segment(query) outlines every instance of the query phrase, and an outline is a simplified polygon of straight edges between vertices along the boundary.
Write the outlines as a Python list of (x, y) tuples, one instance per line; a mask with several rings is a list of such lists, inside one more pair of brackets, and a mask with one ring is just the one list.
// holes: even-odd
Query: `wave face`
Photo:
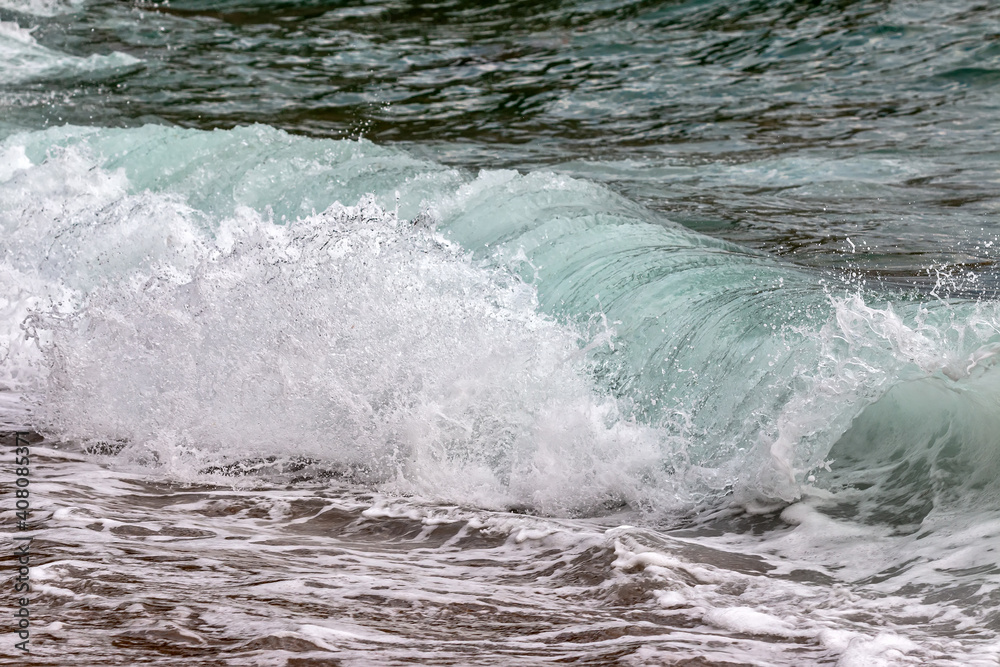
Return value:
[[(38, 400), (37, 424), (65, 437), (118, 451), (121, 459), (164, 468), (185, 478), (245, 459), (304, 457), (350, 478), (441, 499), (564, 514), (599, 514), (625, 506), (655, 513), (675, 513), (730, 494), (751, 508), (795, 500), (818, 478), (864, 477), (881, 455), (920, 442), (977, 466), (991, 449), (992, 360), (1000, 347), (995, 304), (888, 300), (684, 229), (600, 186), (554, 174), (499, 171), (468, 174), (364, 142), (302, 139), (260, 126), (208, 133), (151, 126), (133, 130), (62, 129), (9, 136), (2, 146), (11, 166), (3, 176), (3, 256), (9, 281), (6, 385)], [(952, 398), (932, 420), (913, 421), (908, 411), (924, 402), (941, 406), (940, 392)], [(929, 472), (904, 490), (929, 499), (942, 480)], [(937, 442), (935, 433), (948, 423), (965, 424), (957, 445)], [(874, 429), (880, 432), (877, 452), (851, 442)], [(873, 484), (894, 499), (902, 490)]]

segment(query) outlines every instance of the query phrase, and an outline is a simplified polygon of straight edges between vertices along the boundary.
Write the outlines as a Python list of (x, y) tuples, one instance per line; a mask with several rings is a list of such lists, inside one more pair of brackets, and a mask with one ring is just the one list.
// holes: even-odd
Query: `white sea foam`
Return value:
[(0, 7), (23, 14), (45, 17), (52, 17), (79, 12), (84, 8), (86, 0), (0, 0)]
[[(329, 483), (237, 490), (214, 486), (180, 486), (98, 466), (80, 456), (35, 446), (40, 494), (35, 510), (47, 518), (38, 538), (58, 544), (51, 560), (32, 569), (38, 585), (36, 607), (57, 612), (66, 626), (39, 626), (35, 636), (41, 656), (55, 655), (58, 637), (81, 642), (70, 664), (89, 664), (110, 639), (128, 637), (135, 652), (167, 635), (178, 646), (222, 642), (233, 664), (272, 662), (291, 651), (314, 658), (365, 661), (372, 651), (389, 652), (393, 660), (448, 662), (490, 643), (518, 658), (518, 664), (543, 664), (555, 657), (588, 656), (608, 660), (624, 652), (640, 665), (689, 659), (796, 666), (801, 664), (987, 666), (999, 657), (993, 635), (975, 616), (991, 612), (947, 595), (947, 583), (928, 590), (932, 595), (904, 593), (909, 580), (850, 581), (858, 572), (825, 570), (821, 561), (856, 553), (855, 544), (826, 539), (827, 552), (789, 549), (754, 555), (754, 543), (773, 549), (772, 539), (810, 524), (809, 511), (793, 512), (797, 528), (776, 528), (757, 538), (748, 533), (676, 537), (648, 528), (621, 526), (605, 530), (598, 522), (513, 515), (368, 494)], [(93, 621), (94, 610), (115, 610), (114, 622)], [(963, 567), (965, 560), (937, 563), (940, 581), (943, 567)], [(471, 623), (476, 635), (454, 631)], [(972, 533), (954, 537), (975, 541)]]
[(141, 65), (141, 60), (125, 53), (115, 52), (105, 55), (94, 54), (82, 58), (53, 50), (37, 43), (30, 29), (23, 28), (16, 22), (0, 22), (0, 60), (5, 64), (0, 73), (0, 84), (17, 84), (34, 81), (99, 77), (111, 72), (133, 70)]
[[(614, 401), (596, 393), (579, 350), (578, 334), (536, 313), (534, 289), (502, 271), (478, 267), (444, 239), (395, 217), (368, 200), (352, 207), (336, 206), (285, 226), (276, 226), (248, 208), (215, 224), (170, 195), (130, 194), (124, 174), (91, 168), (78, 149), (66, 149), (34, 168), (18, 170), (4, 185), (5, 258), (9, 272), (34, 268), (35, 294), (18, 296), (26, 281), (11, 278), (10, 305), (19, 309), (6, 322), (29, 321), (52, 365), (37, 420), (55, 433), (84, 442), (129, 442), (119, 459), (154, 465), (186, 477), (207, 466), (253, 456), (307, 456), (339, 467), (342, 473), (393, 489), (488, 506), (524, 504), (553, 513), (588, 511), (629, 502), (648, 505), (671, 488), (662, 464), (671, 442), (656, 430), (623, 420)], [(7, 331), (9, 348), (37, 367), (35, 340)]]
[[(783, 664), (789, 658), (773, 654), (772, 642), (780, 638), (792, 640), (799, 646), (815, 646), (819, 652), (799, 657), (800, 664), (830, 660), (845, 665), (933, 665), (993, 664), (999, 655), (989, 632), (980, 641), (960, 642), (949, 637), (982, 625), (981, 617), (990, 606), (967, 604), (939, 593), (928, 598), (900, 593), (914, 580), (889, 577), (871, 582), (856, 580), (856, 565), (871, 572), (888, 565), (886, 560), (868, 561), (866, 552), (858, 550), (863, 540), (842, 543), (828, 532), (797, 543), (795, 537), (800, 529), (773, 532), (761, 540), (762, 548), (754, 549), (749, 535), (731, 534), (717, 540), (706, 536), (677, 540), (665, 539), (651, 531), (621, 528), (607, 532), (618, 556), (615, 566), (630, 576), (647, 580), (646, 586), (662, 588), (655, 597), (662, 607), (678, 615), (700, 615), (703, 622), (719, 632), (717, 660), (725, 660), (726, 653), (749, 654), (766, 664)], [(770, 640), (747, 643), (737, 649), (738, 641), (727, 633)], [(886, 547), (886, 540), (872, 532), (865, 539)], [(734, 555), (756, 552), (759, 560)], [(650, 660), (669, 654), (651, 650)], [(777, 548), (776, 540), (785, 540), (785, 548)], [(922, 618), (925, 628), (914, 622)], [(825, 560), (831, 569), (822, 568)]]
[(33, 29), (22, 28), (17, 22), (0, 21), (0, 38), (15, 42), (33, 45), (37, 43), (31, 34)]

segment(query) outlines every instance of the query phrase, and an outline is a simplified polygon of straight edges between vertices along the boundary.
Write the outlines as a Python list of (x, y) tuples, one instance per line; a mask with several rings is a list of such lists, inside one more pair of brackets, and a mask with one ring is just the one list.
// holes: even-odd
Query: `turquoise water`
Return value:
[[(38, 432), (53, 476), (38, 537), (52, 545), (41, 588), (49, 643), (75, 638), (83, 665), (110, 639), (127, 659), (204, 658), (194, 644), (225, 646), (232, 664), (296, 664), (298, 658), (354, 663), (531, 664), (569, 656), (599, 664), (997, 664), (996, 573), (1000, 304), (997, 300), (997, 122), (1000, 10), (972, 2), (723, 2), (463, 3), (182, 2), (140, 3), (0, 1), (0, 383), (4, 424)], [(179, 581), (156, 594), (170, 535), (191, 538), (216, 563), (251, 562), (292, 596), (288, 614), (267, 597), (204, 605)], [(525, 603), (523, 614), (581, 619), (544, 631), (526, 621), (512, 650), (498, 648), (519, 596), (502, 573), (522, 563), (525, 584), (553, 592)], [(475, 659), (464, 648), (466, 593), (500, 603)], [(128, 595), (165, 600), (172, 612), (145, 611), (123, 629), (98, 621)], [(86, 579), (114, 553), (134, 585), (88, 597)], [(401, 619), (371, 617), (376, 576), (390, 577)], [(203, 585), (217, 591), (256, 586), (240, 574), (204, 566)], [(409, 535), (414, 570), (407, 567), (382, 530)], [(285, 567), (271, 547), (297, 544), (302, 561)], [(444, 649), (423, 629), (443, 614)], [(227, 542), (251, 531), (261, 536), (237, 554)], [(389, 649), (391, 628), (416, 643)], [(319, 520), (328, 510), (344, 514), (336, 530)], [(457, 542), (429, 537), (447, 523)], [(356, 560), (324, 561), (331, 548)]]
[(87, 3), (86, 10), (27, 21), (40, 45), (79, 57), (139, 58), (141, 65), (110, 62), (100, 75), (64, 73), (55, 89), (44, 77), (10, 73), (28, 80), (7, 91), (7, 121), (28, 128), (64, 123), (137, 126), (151, 121), (205, 129), (260, 123), (315, 137), (365, 137), (379, 144), (395, 143), (446, 164), (470, 168), (552, 169), (602, 182), (680, 223), (811, 264), (842, 265), (850, 237), (858, 251), (853, 261), (882, 275), (923, 276), (930, 264), (947, 262), (989, 266), (990, 214), (994, 209), (997, 51), (996, 9), (981, 3), (720, 3), (500, 3), (487, 8), (458, 2), (425, 7), (404, 3), (176, 3), (123, 6), (118, 3)]

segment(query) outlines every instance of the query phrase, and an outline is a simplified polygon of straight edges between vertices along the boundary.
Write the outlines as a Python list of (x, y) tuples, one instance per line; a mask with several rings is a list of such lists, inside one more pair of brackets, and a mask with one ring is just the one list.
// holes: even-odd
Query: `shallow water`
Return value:
[(0, 426), (32, 434), (31, 530), (18, 531), (13, 496), (3, 509), (9, 537), (33, 535), (31, 650), (38, 664), (369, 664), (998, 665), (998, 605), (1000, 318), (996, 292), (998, 10), (975, 2), (616, 2), (476, 3), (164, 2), (0, 0)]
[[(155, 482), (145, 475), (115, 473), (77, 453), (35, 445), (36, 473), (45, 502), (37, 511), (41, 527), (32, 548), (47, 562), (33, 571), (40, 609), (33, 653), (38, 664), (102, 664), (106, 662), (195, 660), (200, 664), (548, 664), (554, 660), (582, 664), (994, 664), (997, 655), (977, 613), (952, 599), (953, 587), (926, 585), (923, 604), (888, 591), (877, 576), (847, 587), (831, 566), (776, 554), (796, 533), (778, 519), (755, 519), (726, 513), (697, 530), (661, 531), (618, 525), (617, 517), (576, 521), (545, 519), (387, 497), (328, 482), (240, 488)], [(732, 531), (742, 534), (739, 550), (732, 550)], [(748, 536), (761, 541), (746, 554)], [(988, 574), (983, 566), (965, 576)]]

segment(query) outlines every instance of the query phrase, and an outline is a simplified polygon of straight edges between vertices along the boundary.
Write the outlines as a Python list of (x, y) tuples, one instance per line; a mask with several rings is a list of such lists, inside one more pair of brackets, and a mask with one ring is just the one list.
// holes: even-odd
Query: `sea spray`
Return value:
[[(9, 308), (29, 313), (30, 336), (12, 325), (4, 349), (37, 365), (39, 345), (50, 363), (37, 423), (56, 433), (118, 452), (118, 460), (163, 467), (184, 478), (245, 461), (295, 457), (326, 462), (329, 474), (438, 498), (560, 514), (601, 513), (625, 506), (658, 514), (728, 498), (758, 511), (793, 501), (831, 466), (830, 451), (866, 408), (898, 384), (938, 374), (957, 379), (993, 358), (997, 316), (989, 304), (894, 302), (853, 286), (840, 294), (825, 281), (763, 255), (695, 234), (594, 184), (545, 173), (485, 172), (472, 177), (362, 142), (312, 141), (257, 127), (206, 133), (151, 127), (134, 130), (61, 129), (11, 136), (3, 147), (15, 164), (0, 187), (5, 263), (31, 280), (10, 283)], [(205, 143), (224, 153), (232, 167), (208, 168)], [(321, 213), (304, 212), (297, 200), (325, 206)], [(368, 188), (382, 194), (338, 203)], [(291, 179), (305, 165), (316, 179)]]
[(45, 322), (55, 338), (47, 351), (53, 361), (39, 422), (62, 437), (93, 444), (119, 442), (119, 458), (156, 465), (184, 478), (225, 461), (272, 455), (309, 457), (323, 461), (348, 478), (425, 495), (494, 506), (525, 504), (550, 513), (585, 512), (631, 503), (650, 506), (667, 485), (669, 442), (652, 429), (623, 420), (614, 402), (594, 392), (574, 332), (536, 314), (533, 289), (502, 271), (478, 268), (450, 243), (364, 200), (355, 207), (334, 206), (323, 213), (278, 227), (245, 208), (236, 219), (224, 220), (198, 262), (187, 272), (175, 264), (160, 264), (91, 290), (78, 314)]

